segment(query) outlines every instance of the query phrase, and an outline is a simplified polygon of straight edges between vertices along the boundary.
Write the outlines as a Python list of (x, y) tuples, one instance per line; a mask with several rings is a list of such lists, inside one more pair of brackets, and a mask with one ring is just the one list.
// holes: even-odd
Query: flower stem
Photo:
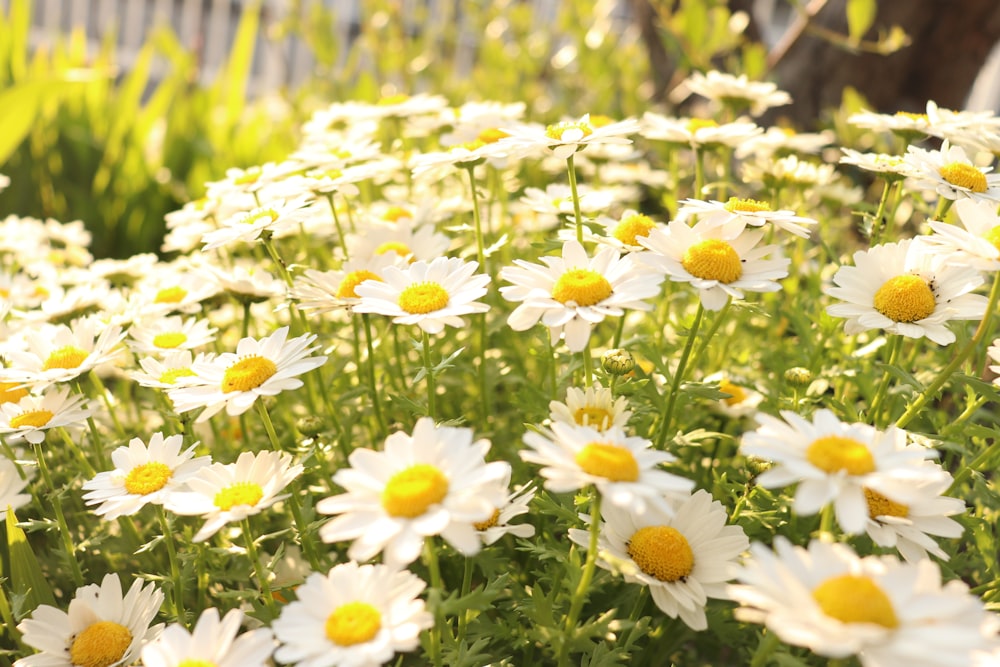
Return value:
[[(887, 393), (888, 385), (890, 384), (891, 376), (888, 372), (883, 372), (881, 381), (871, 402), (868, 414), (868, 420), (874, 425), (878, 426), (880, 409)], [(898, 360), (899, 354), (902, 347), (903, 336), (899, 335), (893, 335), (890, 339), (888, 357), (886, 363), (887, 366), (895, 366)]]
[(245, 517), (241, 522), (243, 536), (248, 558), (252, 566), (259, 585), (261, 595), (272, 619), (277, 618), (278, 614), (276, 603), (269, 584), (267, 573), (263, 571), (259, 559), (258, 553), (250, 527), (249, 518)]
[(577, 181), (574, 160), (574, 154), (570, 154), (567, 158), (568, 177), (573, 201), (577, 241), (583, 244), (583, 228), (582, 215), (577, 185)]
[(949, 496), (958, 489), (961, 484), (967, 479), (982, 465), (995, 456), (1000, 448), (1000, 439), (994, 439), (991, 445), (984, 450), (966, 465), (961, 468), (955, 476), (952, 483), (945, 492), (944, 495)]
[(436, 419), (436, 382), (435, 373), (431, 361), (431, 350), (429, 333), (421, 329), (422, 336), (423, 354), (423, 360), (426, 376), (428, 407), (428, 414), (431, 418)]
[(172, 526), (162, 504), (156, 504), (156, 510), (161, 527), (168, 554), (169, 563), (173, 585), (172, 598), (176, 621), (186, 628), (187, 624), (184, 608), (183, 581), (173, 537)]
[(445, 594), (438, 556), (431, 539), (427, 539), (424, 543), (424, 560), (429, 572), (432, 587), (439, 595), (438, 603), (434, 605), (433, 613), (434, 617), (434, 624), (430, 631), (430, 656), (435, 667), (443, 666), (441, 651), (441, 641), (442, 627), (444, 620), (440, 610), (440, 600), (444, 600)]
[(954, 202), (955, 201), (944, 197), (939, 197), (938, 203), (931, 219), (941, 221), (943, 221)]
[(601, 514), (601, 497), (595, 488), (591, 487), (590, 526), (590, 531), (587, 554), (582, 575), (574, 592), (564, 626), (564, 638), (559, 650), (558, 663), (559, 667), (566, 667), (569, 663), (568, 659), (571, 639), (575, 632), (581, 611), (592, 581), (596, 565), (598, 538), (600, 530)]
[(899, 428), (904, 428), (923, 408), (937, 393), (976, 348), (985, 336), (990, 327), (990, 321), (1000, 299), (1000, 272), (995, 272), (994, 277), (994, 282), (989, 295), (987, 306), (982, 319), (970, 340), (952, 359), (937, 376), (931, 384), (926, 387), (894, 424)]
[(380, 389), (377, 383), (375, 371), (375, 363), (373, 341), (369, 314), (363, 312), (362, 317), (364, 328), (367, 352), (367, 367), (369, 388), (372, 400), (373, 410), (378, 423), (379, 433), (379, 438), (383, 437), (387, 429), (384, 416), (382, 409)]
[(55, 486), (45, 459), (43, 450), (40, 442), (33, 444), (36, 457), (43, 480), (50, 492), (64, 550), (68, 560), (75, 585), (79, 587), (85, 585), (80, 565), (76, 557), (76, 551), (70, 531), (64, 513), (60, 494)]
[(885, 219), (885, 211), (891, 189), (892, 183), (886, 179), (872, 226), (870, 234), (870, 246), (878, 245), (880, 240), (881, 235), (887, 225)]
[(671, 382), (670, 393), (664, 405), (664, 409), (661, 415), (660, 422), (655, 442), (656, 448), (662, 449), (672, 424), (674, 411), (680, 388), (700, 325), (704, 314), (704, 308), (699, 301), (694, 320), (690, 328), (685, 346)]
[(593, 362), (590, 344), (590, 338), (588, 337), (583, 350), (581, 352), (582, 361), (584, 370), (584, 375), (585, 387), (589, 388), (593, 383)]
[(779, 645), (780, 641), (776, 634), (768, 630), (764, 630), (759, 644), (751, 660), (750, 667), (764, 667), (767, 663), (768, 658), (772, 655)]
[[(468, 595), (471, 589), (471, 583), (473, 571), (472, 558), (464, 558), (463, 578), (460, 596), (463, 598)], [(460, 645), (464, 639), (467, 627), (471, 617), (471, 609), (466, 609), (459, 615), (458, 622), (458, 633), (457, 640)]]
[[(488, 346), (487, 323), (485, 312), (482, 317), (476, 317), (479, 337), (478, 372), (480, 402), (484, 423), (490, 416), (491, 412), (490, 407), (491, 403), (488, 388), (486, 355)], [(482, 223), (478, 193), (476, 187), (475, 166), (471, 165), (466, 168), (469, 178), (472, 200), (472, 204), (478, 263), (480, 270), (487, 274), (491, 274), (487, 267), (484, 248), (485, 244), (482, 228)]]

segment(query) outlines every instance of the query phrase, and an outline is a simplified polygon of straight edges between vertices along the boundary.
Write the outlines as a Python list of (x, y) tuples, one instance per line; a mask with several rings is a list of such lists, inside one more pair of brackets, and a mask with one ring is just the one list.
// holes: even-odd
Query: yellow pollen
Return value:
[(751, 199), (742, 199), (735, 197), (730, 197), (724, 206), (727, 211), (732, 212), (764, 212), (773, 210), (767, 202)]
[(10, 296), (10, 291), (9, 289), (0, 287), (0, 297), (5, 298), (9, 298)]
[(654, 221), (646, 215), (640, 214), (634, 214), (621, 219), (613, 231), (613, 235), (617, 240), (626, 245), (637, 246), (637, 237), (647, 237), (655, 225)]
[(445, 308), (449, 302), (449, 294), (439, 283), (431, 281), (413, 283), (401, 291), (398, 301), (400, 309), (412, 314), (425, 314)]
[(716, 239), (707, 239), (691, 245), (684, 253), (681, 262), (684, 269), (693, 276), (706, 280), (715, 280), (721, 283), (728, 284), (738, 280), (742, 275), (742, 264), (739, 255), (731, 245), (724, 241)]
[(732, 406), (741, 403), (747, 399), (747, 393), (740, 387), (724, 379), (720, 381), (719, 390), (724, 393), (731, 395), (727, 398), (722, 399), (727, 405)]
[(631, 537), (627, 545), (627, 553), (640, 569), (644, 573), (660, 581), (675, 582), (689, 575), (693, 569), (694, 561), (693, 553), (687, 540), (678, 530), (668, 526), (649, 526), (638, 529)]
[(898, 118), (903, 118), (916, 121), (928, 121), (928, 118), (926, 114), (902, 111), (898, 111), (893, 115)]
[(227, 393), (238, 391), (249, 391), (260, 386), (278, 371), (274, 362), (264, 357), (253, 355), (241, 359), (226, 370), (222, 382), (222, 392)]
[(610, 116), (599, 114), (590, 114), (589, 119), (590, 125), (595, 128), (605, 127), (615, 122)]
[(936, 303), (934, 295), (927, 281), (918, 275), (907, 274), (894, 277), (885, 282), (876, 292), (873, 299), (873, 306), (881, 314), (896, 322), (916, 322), (929, 316), (935, 311)]
[(577, 130), (581, 133), (577, 140), (590, 136), (593, 132), (593, 127), (588, 123), (581, 121), (575, 122), (561, 122), (547, 126), (545, 133), (547, 137), (556, 140), (561, 141), (568, 130)]
[(189, 368), (178, 368), (174, 369), (171, 369), (162, 373), (158, 379), (162, 384), (174, 384), (179, 378), (195, 376), (194, 371)]
[(603, 431), (610, 427), (613, 421), (613, 415), (607, 410), (603, 408), (594, 406), (586, 406), (576, 410), (573, 416), (576, 423), (582, 426), (589, 426), (599, 431)]
[(350, 646), (371, 641), (377, 634), (381, 628), (381, 613), (370, 604), (359, 601), (354, 601), (338, 606), (328, 617), (325, 624), (325, 635), (330, 641), (339, 646)]
[(381, 98), (377, 103), (378, 106), (390, 106), (404, 103), (410, 99), (410, 96), (406, 94), (401, 93), (399, 94), (389, 95)]
[(51, 294), (49, 290), (43, 286), (35, 286), (33, 291), (33, 295), (37, 297), (47, 298)]
[(159, 290), (154, 299), (154, 303), (179, 303), (187, 296), (188, 291), (178, 286), (174, 286)]
[(1000, 251), (1000, 225), (999, 225), (992, 228), (982, 237), (996, 248)]
[(381, 278), (374, 272), (362, 269), (348, 273), (341, 282), (337, 291), (336, 296), (341, 299), (352, 298), (360, 298), (356, 292), (355, 288), (366, 280), (375, 280), (383, 283)]
[(413, 518), (423, 515), (433, 505), (439, 503), (446, 497), (449, 489), (449, 482), (445, 475), (435, 466), (428, 464), (415, 464), (393, 475), (386, 484), (381, 497), (382, 506), (390, 516), (398, 517)]
[(500, 510), (496, 509), (493, 513), (490, 518), (482, 522), (478, 522), (474, 523), (474, 527), (479, 531), (484, 531), (498, 524), (500, 514)]
[(807, 460), (819, 469), (829, 473), (834, 473), (843, 471), (851, 475), (862, 475), (875, 471), (875, 462), (869, 449), (859, 441), (846, 437), (831, 435), (821, 437), (813, 441), (808, 447), (806, 453)]
[(562, 274), (557, 280), (552, 289), (552, 298), (564, 304), (572, 302), (578, 306), (585, 307), (594, 305), (612, 296), (613, 288), (606, 278), (597, 272), (587, 269), (571, 269)]
[(199, 659), (188, 658), (180, 661), (175, 667), (217, 667), (216, 663), (210, 661)]
[(692, 118), (687, 122), (687, 129), (690, 134), (694, 134), (701, 129), (720, 127), (716, 121), (710, 119)]
[(223, 511), (228, 511), (235, 506), (243, 505), (254, 506), (263, 498), (263, 490), (261, 486), (252, 482), (238, 482), (219, 491), (214, 498), (214, 505)]
[(259, 179), (262, 174), (262, 169), (259, 167), (251, 167), (243, 174), (234, 179), (234, 183), (238, 185), (245, 185), (254, 183)]
[(19, 388), (17, 383), (0, 382), (0, 404), (7, 403), (16, 403), (29, 393), (28, 389), (23, 387)]
[(509, 134), (497, 128), (489, 128), (480, 132), (477, 139), (485, 144), (495, 143), (501, 139), (511, 136)]
[(279, 216), (278, 216), (277, 212), (270, 208), (257, 211), (242, 218), (241, 223), (247, 225), (252, 225), (266, 218), (269, 222), (273, 222), (277, 220)]
[(909, 512), (909, 507), (904, 504), (894, 502), (883, 495), (868, 488), (863, 489), (867, 503), (870, 517), (874, 519), (880, 516), (891, 516), (904, 518), (908, 516)]
[(386, 254), (389, 252), (394, 252), (401, 258), (409, 256), (412, 252), (406, 244), (398, 241), (391, 241), (380, 244), (375, 250), (375, 255), (381, 255)]
[(181, 332), (167, 332), (155, 336), (153, 340), (153, 345), (158, 348), (167, 349), (173, 349), (185, 343), (188, 339), (187, 335)]
[(942, 178), (950, 184), (959, 187), (967, 189), (977, 193), (985, 192), (988, 186), (985, 174), (974, 166), (970, 164), (959, 162), (952, 162), (940, 168), (939, 173)]
[(138, 495), (147, 495), (163, 488), (172, 476), (172, 469), (164, 463), (154, 461), (136, 466), (127, 475), (124, 484), (127, 493)]
[(53, 414), (51, 411), (42, 409), (24, 412), (14, 417), (10, 421), (10, 428), (17, 428), (28, 427), (39, 428), (45, 426), (51, 421)]
[(133, 637), (128, 628), (117, 623), (109, 621), (99, 621), (90, 625), (73, 638), (69, 650), (69, 654), (72, 665), (79, 667), (106, 667), (122, 659), (131, 644)]
[(449, 148), (449, 151), (454, 151), (458, 149), (463, 149), (470, 152), (474, 151), (477, 149), (482, 148), (486, 143), (478, 139), (475, 140), (454, 145)]
[(408, 219), (413, 217), (412, 212), (407, 208), (399, 206), (390, 206), (381, 216), (383, 220), (391, 222), (397, 222), (401, 219)]
[(630, 450), (624, 447), (608, 443), (593, 442), (588, 444), (576, 454), (575, 461), (584, 472), (618, 482), (620, 481), (631, 482), (636, 481), (639, 477), (638, 463)]
[(841, 575), (827, 579), (812, 591), (812, 596), (824, 614), (845, 623), (866, 623), (875, 624), (890, 629), (896, 628), (899, 624), (890, 599), (882, 589), (867, 576)]
[(72, 346), (65, 346), (52, 352), (43, 364), (43, 370), (48, 370), (56, 368), (63, 369), (69, 369), (78, 368), (85, 359), (89, 356), (88, 352), (78, 347)]

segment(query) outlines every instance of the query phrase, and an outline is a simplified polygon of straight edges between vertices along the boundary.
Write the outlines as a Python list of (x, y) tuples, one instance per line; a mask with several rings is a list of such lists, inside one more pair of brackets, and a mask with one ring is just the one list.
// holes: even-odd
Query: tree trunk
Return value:
[(809, 7), (815, 13), (808, 22), (798, 21), (772, 52), (772, 79), (792, 96), (794, 104), (773, 110), (765, 122), (784, 117), (802, 129), (817, 126), (825, 109), (839, 106), (844, 86), (852, 86), (866, 98), (874, 111), (889, 113), (901, 110), (922, 112), (928, 100), (933, 100), (943, 107), (960, 109), (991, 49), (1000, 39), (1000, 2), (996, 0), (879, 0), (876, 22), (864, 39), (875, 40), (879, 31), (898, 24), (912, 40), (909, 45), (890, 55), (848, 51), (813, 33), (808, 25), (814, 25), (843, 35), (847, 35), (846, 0), (814, 0)]

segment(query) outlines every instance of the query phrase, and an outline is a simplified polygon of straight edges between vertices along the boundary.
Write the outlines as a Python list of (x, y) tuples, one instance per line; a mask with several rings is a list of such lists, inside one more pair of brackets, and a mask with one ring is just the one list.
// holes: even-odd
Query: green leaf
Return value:
[(858, 44), (863, 36), (872, 26), (876, 17), (877, 11), (877, 7), (876, 0), (847, 0), (846, 10), (849, 36), (852, 43)]
[(25, 611), (31, 611), (41, 604), (55, 605), (54, 597), (24, 532), (18, 525), (14, 510), (8, 506), (6, 517), (7, 544), (9, 550), (12, 585), (14, 594), (26, 596)]

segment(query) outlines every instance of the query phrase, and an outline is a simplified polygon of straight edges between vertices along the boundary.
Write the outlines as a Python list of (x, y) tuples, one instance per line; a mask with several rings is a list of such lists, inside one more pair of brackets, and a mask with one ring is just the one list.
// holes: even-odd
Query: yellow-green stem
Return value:
[(175, 615), (175, 620), (187, 629), (186, 617), (184, 607), (183, 580), (175, 546), (172, 526), (162, 504), (155, 504), (156, 509), (167, 550), (172, 582), (172, 599)]
[(261, 596), (268, 611), (272, 619), (277, 618), (278, 614), (277, 606), (268, 579), (268, 574), (261, 565), (255, 542), (250, 527), (249, 518), (244, 518), (241, 522), (243, 536), (248, 558), (253, 568), (256, 579), (257, 578)]
[(44, 482), (50, 493), (64, 550), (69, 563), (74, 582), (77, 587), (84, 586), (84, 581), (80, 565), (76, 557), (76, 550), (63, 509), (60, 492), (55, 486), (48, 467), (40, 441), (39, 443), (33, 443), (36, 459)]
[(570, 608), (564, 624), (564, 637), (559, 651), (558, 662), (559, 667), (566, 667), (569, 663), (569, 650), (572, 638), (576, 631), (580, 614), (590, 588), (596, 566), (598, 538), (600, 530), (601, 514), (601, 497), (597, 489), (591, 486), (590, 523), (590, 530), (587, 554), (582, 574), (571, 600)]
[(574, 153), (567, 157), (568, 176), (573, 203), (576, 228), (576, 237), (578, 242), (583, 243), (583, 226), (582, 215), (577, 185), (577, 181), (574, 160)]
[(671, 382), (670, 392), (660, 419), (655, 442), (656, 449), (662, 449), (672, 425), (674, 410), (690, 356), (704, 313), (704, 308), (699, 300), (694, 321), (691, 325), (685, 345)]

